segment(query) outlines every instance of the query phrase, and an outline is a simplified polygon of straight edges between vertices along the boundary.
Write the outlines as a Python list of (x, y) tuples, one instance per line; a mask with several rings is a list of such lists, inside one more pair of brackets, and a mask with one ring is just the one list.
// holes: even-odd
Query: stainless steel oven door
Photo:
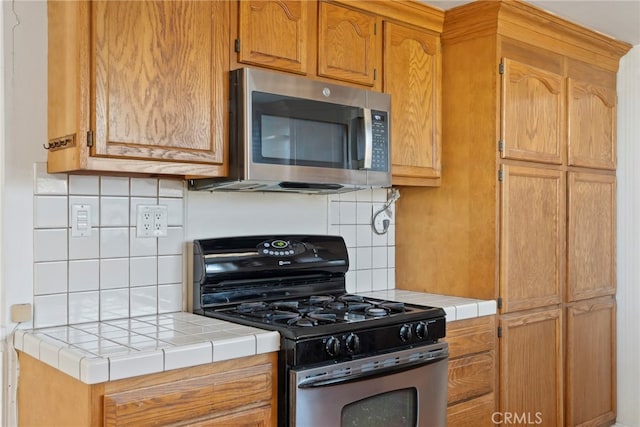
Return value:
[(290, 369), (290, 425), (298, 427), (355, 427), (359, 426), (374, 427), (446, 427), (448, 343), (438, 343), (425, 346), (309, 369)]

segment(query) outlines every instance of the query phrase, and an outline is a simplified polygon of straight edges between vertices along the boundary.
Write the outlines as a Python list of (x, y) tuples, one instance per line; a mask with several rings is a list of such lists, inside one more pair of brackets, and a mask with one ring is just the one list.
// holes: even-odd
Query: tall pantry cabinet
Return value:
[(497, 300), (499, 309), (499, 412), (515, 414), (534, 422), (541, 419), (543, 425), (610, 425), (615, 419), (615, 174), (616, 75), (619, 59), (630, 46), (566, 21), (520, 1), (478, 1), (446, 11), (443, 35), (443, 114), (442, 179), (440, 188), (403, 188), (397, 214), (396, 287)]

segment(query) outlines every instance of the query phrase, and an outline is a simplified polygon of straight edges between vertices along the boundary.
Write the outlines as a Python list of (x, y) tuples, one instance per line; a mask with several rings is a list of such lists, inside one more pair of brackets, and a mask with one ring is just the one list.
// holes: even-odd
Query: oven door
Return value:
[(349, 426), (384, 427), (446, 427), (448, 345), (444, 342), (430, 345), (316, 368), (290, 371), (290, 425), (301, 427)]

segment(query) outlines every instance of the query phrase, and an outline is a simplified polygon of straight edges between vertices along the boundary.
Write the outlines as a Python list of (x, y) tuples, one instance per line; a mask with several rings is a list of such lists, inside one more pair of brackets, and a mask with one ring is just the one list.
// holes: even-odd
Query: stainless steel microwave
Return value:
[(390, 160), (390, 96), (383, 93), (317, 81), (302, 77), (256, 69), (244, 68), (230, 72), (230, 99), (229, 176), (189, 181), (190, 189), (257, 191), (282, 191), (332, 193), (371, 187), (386, 187), (391, 185)]

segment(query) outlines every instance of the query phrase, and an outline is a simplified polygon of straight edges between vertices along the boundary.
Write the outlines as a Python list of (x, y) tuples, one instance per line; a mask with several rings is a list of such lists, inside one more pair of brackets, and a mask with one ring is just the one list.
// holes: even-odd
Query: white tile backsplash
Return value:
[(68, 293), (62, 293), (60, 294), (55, 294), (39, 296), (34, 296), (34, 327), (38, 328), (52, 326), (62, 325), (67, 323), (68, 303)]
[(43, 262), (34, 264), (34, 295), (43, 295), (67, 292), (67, 261), (60, 261), (58, 262)]
[(131, 178), (130, 183), (130, 195), (135, 196), (156, 197), (158, 194), (158, 180), (150, 178)]
[(159, 285), (158, 288), (158, 313), (168, 313), (182, 310), (182, 290), (183, 288), (181, 283), (173, 283), (175, 284)]
[(46, 163), (34, 163), (34, 195), (64, 195), (68, 194), (68, 178), (66, 174), (47, 174), (47, 167)]
[(182, 282), (182, 258), (181, 254), (176, 256), (158, 256), (158, 284), (166, 284)]
[[(34, 169), (34, 322), (36, 327), (72, 324), (100, 320), (125, 318), (132, 315), (167, 313), (183, 310), (187, 303), (184, 268), (187, 243), (193, 239), (255, 234), (342, 234), (349, 251), (350, 268), (346, 278), (348, 292), (361, 292), (394, 288), (395, 264), (394, 218), (387, 234), (375, 235), (370, 225), (372, 213), (387, 201), (387, 189), (365, 190), (328, 196), (262, 193), (243, 194), (229, 193), (187, 192), (184, 180), (47, 174), (45, 165), (37, 163)], [(138, 204), (162, 204), (168, 207), (168, 236), (159, 238), (136, 238), (136, 208)], [(70, 237), (70, 213), (72, 204), (90, 204), (93, 232), (87, 237)], [(227, 349), (219, 348), (217, 358), (228, 357)]]
[(96, 259), (100, 257), (100, 229), (94, 228), (88, 236), (76, 237), (78, 236), (72, 236), (71, 229), (68, 230), (69, 248), (69, 260)]
[(89, 292), (70, 292), (68, 301), (69, 307), (69, 324), (92, 322), (99, 321), (99, 311), (95, 308), (99, 306), (99, 291), (93, 291)]
[(121, 319), (129, 316), (129, 288), (121, 289), (100, 290), (100, 320), (103, 321), (113, 319)]
[(129, 227), (113, 228), (103, 228), (100, 229), (100, 257), (102, 258), (129, 257)]
[(101, 197), (100, 216), (100, 224), (102, 227), (113, 226), (129, 226), (130, 219), (129, 216), (129, 197)]
[(63, 228), (59, 229), (34, 229), (34, 262), (55, 261), (63, 261), (67, 259), (67, 228)]
[(129, 283), (131, 287), (138, 286), (146, 286), (158, 284), (158, 258), (154, 256), (152, 257), (130, 257), (130, 279)]
[(172, 197), (183, 198), (185, 185), (183, 181), (177, 180), (172, 180), (160, 179), (159, 184), (158, 195), (161, 197)]
[(104, 258), (100, 260), (100, 289), (109, 289), (129, 287), (129, 258), (116, 258), (104, 259)]
[(98, 176), (78, 175), (69, 175), (69, 194), (84, 195), (96, 195), (96, 196), (100, 194), (100, 182)]
[(123, 177), (114, 177), (102, 176), (100, 179), (100, 194), (103, 196), (129, 196), (129, 178)]
[(67, 196), (35, 196), (34, 205), (35, 203), (34, 212), (35, 228), (64, 228), (68, 226), (67, 213)]

